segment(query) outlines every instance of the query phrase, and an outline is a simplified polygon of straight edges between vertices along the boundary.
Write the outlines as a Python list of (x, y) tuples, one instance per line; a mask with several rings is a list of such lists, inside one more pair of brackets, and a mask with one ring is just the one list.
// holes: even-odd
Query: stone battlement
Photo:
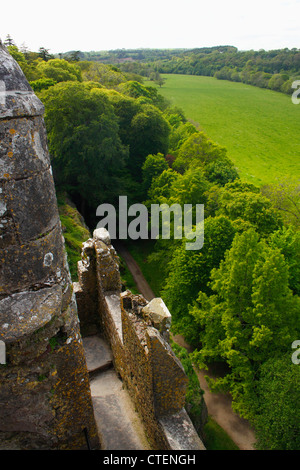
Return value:
[(78, 264), (79, 283), (74, 283), (74, 289), (82, 332), (89, 331), (93, 325), (97, 325), (111, 347), (115, 369), (120, 376), (144, 424), (149, 441), (154, 449), (178, 450), (205, 449), (184, 409), (186, 389), (188, 380), (181, 364), (173, 352), (168, 342), (171, 323), (171, 316), (162, 299), (156, 298), (148, 303), (142, 295), (134, 295), (129, 291), (122, 292), (117, 253), (111, 243), (108, 232), (104, 229), (94, 230), (93, 237), (83, 244), (82, 259)]

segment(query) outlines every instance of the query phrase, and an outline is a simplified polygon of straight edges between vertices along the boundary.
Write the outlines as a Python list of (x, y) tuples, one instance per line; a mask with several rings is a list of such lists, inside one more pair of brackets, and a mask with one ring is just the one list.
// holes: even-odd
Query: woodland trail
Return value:
[[(204, 392), (204, 398), (208, 410), (208, 414), (225, 430), (229, 437), (233, 440), (240, 450), (254, 450), (255, 434), (248, 421), (238, 416), (232, 409), (231, 404), (232, 400), (229, 394), (219, 393), (213, 393), (209, 391), (205, 376), (215, 377), (211, 370), (200, 370), (195, 368), (199, 381), (201, 387)], [(147, 281), (144, 277), (141, 270), (136, 262), (128, 251), (120, 242), (114, 244), (117, 251), (123, 258), (129, 269), (140, 293), (149, 301), (155, 296)], [(175, 335), (173, 340), (190, 351), (192, 350), (181, 335)]]
[(148, 283), (144, 277), (142, 272), (139, 266), (134, 259), (127, 249), (119, 242), (114, 242), (114, 246), (117, 252), (121, 255), (125, 262), (128, 268), (132, 275), (138, 290), (145, 298), (148, 302), (155, 297), (155, 295), (152, 290)]
[[(210, 392), (205, 376), (209, 376), (211, 378), (216, 378), (217, 375), (209, 368), (208, 370), (203, 369), (199, 370), (195, 365), (194, 369), (198, 377), (201, 388), (204, 392), (204, 397), (208, 412), (209, 415), (219, 424), (238, 447), (241, 450), (255, 450), (254, 446), (255, 440), (255, 434), (248, 421), (242, 418), (233, 411), (231, 406), (232, 400), (230, 394), (220, 393), (214, 393)], [(172, 338), (176, 343), (185, 348), (189, 353), (192, 350), (181, 335), (177, 335)]]

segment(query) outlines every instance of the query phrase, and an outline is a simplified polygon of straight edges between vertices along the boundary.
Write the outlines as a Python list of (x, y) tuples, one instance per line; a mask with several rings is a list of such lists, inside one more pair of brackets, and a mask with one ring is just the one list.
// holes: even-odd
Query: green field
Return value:
[(160, 93), (171, 101), (172, 105), (177, 106), (183, 109), (187, 118), (198, 125), (209, 137), (217, 143), (227, 148), (228, 155), (235, 164), (242, 178), (259, 185), (272, 182), (284, 176), (300, 176), (300, 105), (293, 104), (290, 97), (281, 93), (244, 84), (222, 80), (218, 80), (212, 77), (180, 75), (163, 75), (166, 80), (165, 84), (159, 89)]

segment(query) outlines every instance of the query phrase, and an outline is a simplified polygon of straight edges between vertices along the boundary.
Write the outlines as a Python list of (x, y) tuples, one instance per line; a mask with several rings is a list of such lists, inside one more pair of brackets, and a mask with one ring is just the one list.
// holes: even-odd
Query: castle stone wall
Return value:
[[(120, 376), (133, 401), (134, 405), (143, 421), (150, 444), (153, 449), (167, 450), (204, 449), (203, 443), (199, 438), (184, 408), (186, 391), (188, 380), (181, 364), (173, 352), (168, 342), (171, 316), (161, 298), (148, 302), (140, 295), (134, 295), (129, 291), (121, 292), (121, 285), (117, 252), (111, 244), (108, 232), (104, 229), (94, 230), (93, 237), (83, 244), (82, 259), (78, 264), (79, 283), (74, 283), (74, 289), (77, 300), (78, 310), (82, 330), (90, 326), (90, 322), (97, 318), (101, 333), (106, 339), (111, 347), (115, 369)], [(98, 296), (96, 313), (94, 299), (89, 299), (86, 292), (93, 283), (92, 278), (96, 279)], [(91, 319), (88, 318), (91, 310)]]
[(19, 66), (4, 48), (0, 46), (0, 294), (0, 340), (5, 346), (5, 358), (0, 365), (0, 449), (73, 449), (88, 448), (83, 430), (87, 429), (94, 448), (100, 447), (94, 417), (87, 370), (79, 326), (76, 303), (66, 257), (57, 205), (43, 116), (44, 107), (33, 92)]

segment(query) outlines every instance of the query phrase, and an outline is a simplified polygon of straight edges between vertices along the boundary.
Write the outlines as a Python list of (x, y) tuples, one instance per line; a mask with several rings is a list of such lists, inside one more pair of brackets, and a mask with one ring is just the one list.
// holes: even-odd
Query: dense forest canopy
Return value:
[[(173, 315), (173, 331), (182, 334), (194, 348), (192, 360), (202, 368), (217, 360), (225, 366), (226, 374), (211, 384), (212, 389), (231, 392), (234, 408), (255, 427), (259, 449), (300, 450), (299, 415), (300, 385), (300, 367), (291, 360), (293, 341), (300, 339), (300, 188), (298, 176), (260, 188), (241, 180), (225, 148), (219, 146), (187, 120), (183, 111), (173, 107), (158, 93), (157, 88), (146, 86), (143, 77), (149, 72), (191, 73), (213, 75), (226, 67), (239, 73), (280, 75), (288, 81), (299, 73), (300, 51), (296, 49), (275, 51), (240, 51), (230, 46), (183, 51), (163, 51), (159, 58), (159, 52), (139, 51), (145, 62), (134, 62), (136, 56), (117, 65), (96, 61), (96, 55), (89, 57), (75, 51), (66, 58), (52, 57), (44, 47), (37, 53), (19, 49), (11, 42), (7, 48), (21, 66), (31, 85), (45, 105), (45, 119), (57, 191), (68, 193), (80, 208), (87, 221), (93, 226), (96, 206), (104, 202), (114, 203), (120, 194), (129, 196), (129, 203), (142, 202), (146, 204), (205, 204), (205, 240), (202, 250), (191, 251), (185, 250), (185, 240), (157, 240), (152, 256), (165, 279), (160, 293)], [(108, 57), (115, 62), (128, 59), (128, 51), (109, 51)]]
[(155, 72), (160, 73), (171, 73), (195, 75), (214, 76), (219, 79), (239, 81), (261, 87), (283, 92), (288, 94), (292, 93), (291, 83), (300, 77), (300, 50), (296, 48), (290, 49), (286, 48), (277, 50), (241, 51), (233, 46), (216, 46), (191, 49), (161, 49), (114, 50), (102, 52), (80, 52), (81, 59), (97, 61), (113, 64), (117, 62), (122, 70), (134, 72), (149, 77)]

